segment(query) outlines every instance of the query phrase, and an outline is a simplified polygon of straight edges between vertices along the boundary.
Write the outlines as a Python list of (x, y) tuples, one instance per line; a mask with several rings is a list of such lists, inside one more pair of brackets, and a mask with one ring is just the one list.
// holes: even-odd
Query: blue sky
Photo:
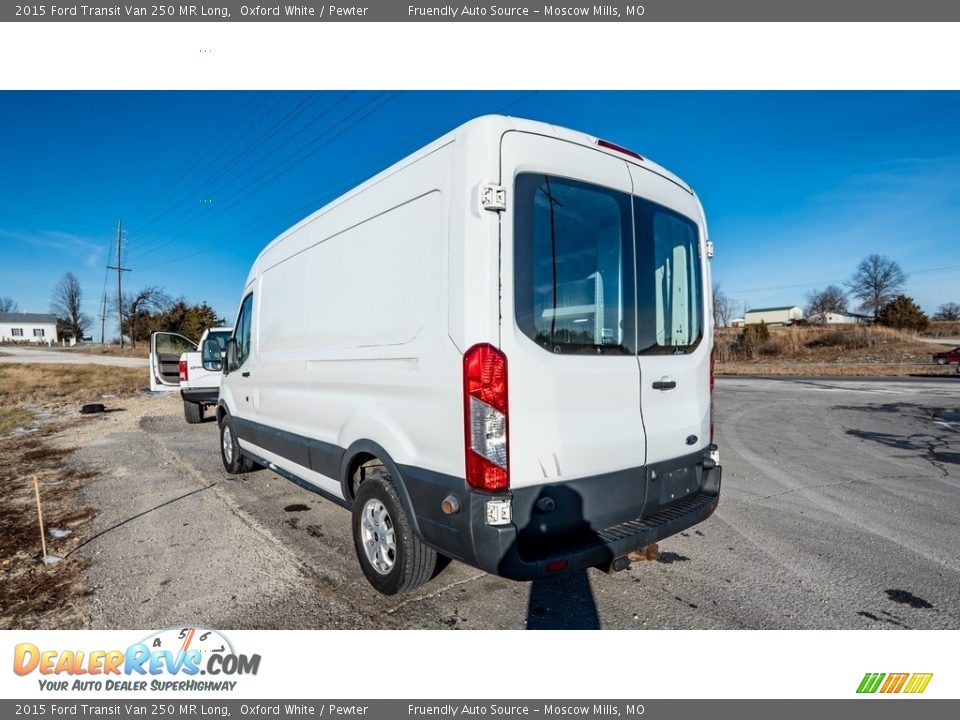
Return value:
[(0, 295), (13, 297), (23, 311), (47, 312), (53, 285), (69, 269), (81, 279), (87, 313), (96, 317), (105, 285), (112, 294), (116, 279), (105, 274), (120, 217), (124, 225), (125, 289), (157, 285), (192, 302), (206, 301), (232, 320), (249, 265), (262, 247), (282, 230), (367, 177), (471, 117), (494, 111), (546, 121), (591, 133), (633, 149), (674, 171), (695, 187), (705, 207), (715, 248), (714, 275), (729, 295), (754, 307), (803, 303), (808, 290), (847, 279), (860, 258), (874, 251), (895, 258), (910, 274), (907, 290), (927, 311), (960, 298), (960, 96), (955, 92), (279, 92), (0, 92)]

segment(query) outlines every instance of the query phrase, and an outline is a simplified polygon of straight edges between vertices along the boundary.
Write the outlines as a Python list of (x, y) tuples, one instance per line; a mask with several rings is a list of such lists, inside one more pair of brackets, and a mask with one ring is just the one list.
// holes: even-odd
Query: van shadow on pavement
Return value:
[(527, 618), (527, 630), (563, 629), (578, 630), (601, 629), (600, 621), (589, 578), (586, 569), (568, 574), (533, 581), (530, 591)]

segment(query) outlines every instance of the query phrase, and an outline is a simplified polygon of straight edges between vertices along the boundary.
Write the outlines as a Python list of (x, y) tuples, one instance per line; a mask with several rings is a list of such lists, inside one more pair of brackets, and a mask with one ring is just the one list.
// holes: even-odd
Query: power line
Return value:
[[(256, 185), (246, 193), (230, 202), (208, 217), (202, 218), (191, 227), (184, 228), (181, 233), (186, 234), (211, 221), (249, 197), (270, 182), (275, 180), (314, 155), (392, 101), (397, 95), (389, 96), (382, 102), (334, 134), (325, 142), (319, 145), (306, 154), (301, 154), (304, 148), (314, 144), (341, 124), (375, 102), (386, 93), (380, 93), (371, 100), (365, 103), (340, 120), (298, 151), (296, 151), (266, 170), (251, 181), (227, 197), (231, 199), (251, 185)], [(143, 267), (154, 267), (168, 264), (174, 260), (157, 263)], [(269, 176), (291, 160), (290, 165)], [(165, 244), (175, 241), (175, 237), (168, 240)], [(257, 182), (264, 178), (263, 182)], [(191, 257), (191, 254), (183, 257)]]
[[(327, 115), (346, 100), (349, 94), (347, 94), (338, 99), (305, 125), (278, 145), (271, 150), (273, 154), (285, 146), (298, 134), (303, 132)], [(176, 236), (155, 245), (139, 255), (138, 259), (148, 256), (167, 246), (176, 240)], [(190, 223), (202, 219), (198, 216), (191, 218), (187, 218), (174, 225), (172, 229), (166, 230), (163, 234), (173, 234)], [(189, 215), (191, 210), (195, 210), (198, 206), (195, 205), (185, 213), (180, 213), (181, 216)], [(232, 180), (220, 186), (224, 188), (228, 187), (234, 181)], [(212, 195), (217, 193), (213, 188), (205, 191)], [(296, 155), (298, 151), (294, 151), (287, 159)], [(226, 195), (227, 200), (234, 195)], [(311, 141), (302, 147), (308, 147)], [(248, 187), (250, 183), (242, 187), (241, 191), (244, 187)], [(325, 134), (321, 132), (320, 137)], [(235, 195), (239, 190), (233, 193)]]
[[(192, 166), (196, 169), (199, 159), (190, 155), (177, 170), (173, 173), (154, 191), (146, 195), (130, 212), (130, 216), (134, 217), (151, 204), (156, 205), (166, 196), (170, 195), (170, 190), (174, 188), (178, 182), (188, 182), (208, 168), (213, 163), (208, 161), (201, 171), (195, 170), (188, 180), (183, 179), (183, 173)], [(243, 125), (249, 117), (261, 107), (269, 99), (269, 94), (263, 94), (258, 103), (252, 97), (246, 104), (249, 108), (245, 114), (231, 124), (226, 124), (209, 140), (204, 143), (209, 149), (204, 153), (204, 157), (208, 156), (214, 148), (218, 147), (221, 142), (225, 145), (226, 138)], [(215, 160), (219, 159), (219, 154)]]
[[(355, 165), (343, 173), (312, 190), (282, 204), (253, 220), (255, 222), (273, 215), (272, 219), (259, 226), (249, 227), (250, 223), (245, 231), (231, 234), (229, 238), (231, 242), (237, 239), (261, 230), (272, 225), (279, 219), (292, 216), (301, 217), (303, 212), (308, 209), (316, 209), (327, 203), (319, 200), (313, 200), (291, 211), (275, 215), (280, 210), (305, 197), (317, 195), (321, 189), (332, 187), (335, 180), (353, 175), (358, 170), (371, 164), (380, 158), (399, 148), (409, 145), (414, 139), (426, 134), (436, 134), (436, 127), (445, 127), (445, 123), (441, 122), (427, 129), (413, 133), (399, 143), (373, 157)], [(162, 266), (185, 260), (210, 251), (223, 244), (226, 240), (219, 240), (192, 252), (159, 262), (144, 266), (139, 269), (148, 269)], [(530, 97), (539, 91), (528, 91), (521, 96), (493, 110), (492, 112), (502, 112)], [(457, 117), (470, 107), (482, 101), (482, 97), (464, 105), (445, 118)], [(358, 184), (357, 182), (350, 182), (331, 193), (333, 199)]]
[[(178, 205), (184, 201), (189, 202), (195, 198), (197, 193), (207, 185), (213, 182), (259, 147), (283, 127), (290, 120), (294, 119), (305, 110), (318, 97), (318, 93), (311, 93), (276, 122), (255, 140), (243, 149), (225, 166), (203, 181), (193, 187), (171, 206), (169, 210), (155, 215), (146, 222), (140, 225), (137, 233), (142, 233), (148, 227), (165, 218), (175, 211)], [(226, 152), (225, 148), (207, 167), (215, 164)], [(273, 112), (282, 102), (282, 97), (268, 112)], [(193, 210), (197, 206), (190, 204), (187, 208), (186, 212)], [(190, 178), (197, 178), (205, 169), (195, 174)], [(178, 215), (185, 214), (181, 211)]]

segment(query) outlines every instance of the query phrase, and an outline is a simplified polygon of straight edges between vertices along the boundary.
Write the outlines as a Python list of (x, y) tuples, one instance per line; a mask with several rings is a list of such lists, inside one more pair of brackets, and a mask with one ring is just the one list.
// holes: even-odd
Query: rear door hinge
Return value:
[(708, 259), (712, 259), (714, 256), (714, 245), (712, 241), (708, 240), (706, 242), (706, 255)]
[(498, 212), (506, 210), (506, 190), (504, 186), (487, 183), (480, 185), (479, 191), (480, 195), (480, 205), (482, 209), (493, 212)]

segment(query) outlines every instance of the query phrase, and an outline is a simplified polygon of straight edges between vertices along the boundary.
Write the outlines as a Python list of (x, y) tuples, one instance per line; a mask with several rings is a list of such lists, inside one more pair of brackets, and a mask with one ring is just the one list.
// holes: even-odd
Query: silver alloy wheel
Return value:
[(365, 553), (370, 564), (377, 572), (383, 575), (389, 574), (395, 564), (397, 551), (395, 530), (393, 521), (383, 503), (376, 499), (371, 499), (364, 505), (361, 517), (361, 538)]
[(222, 438), (222, 442), (224, 457), (226, 460), (227, 464), (232, 464), (234, 451), (233, 444), (232, 433), (229, 425), (225, 425), (223, 431)]

